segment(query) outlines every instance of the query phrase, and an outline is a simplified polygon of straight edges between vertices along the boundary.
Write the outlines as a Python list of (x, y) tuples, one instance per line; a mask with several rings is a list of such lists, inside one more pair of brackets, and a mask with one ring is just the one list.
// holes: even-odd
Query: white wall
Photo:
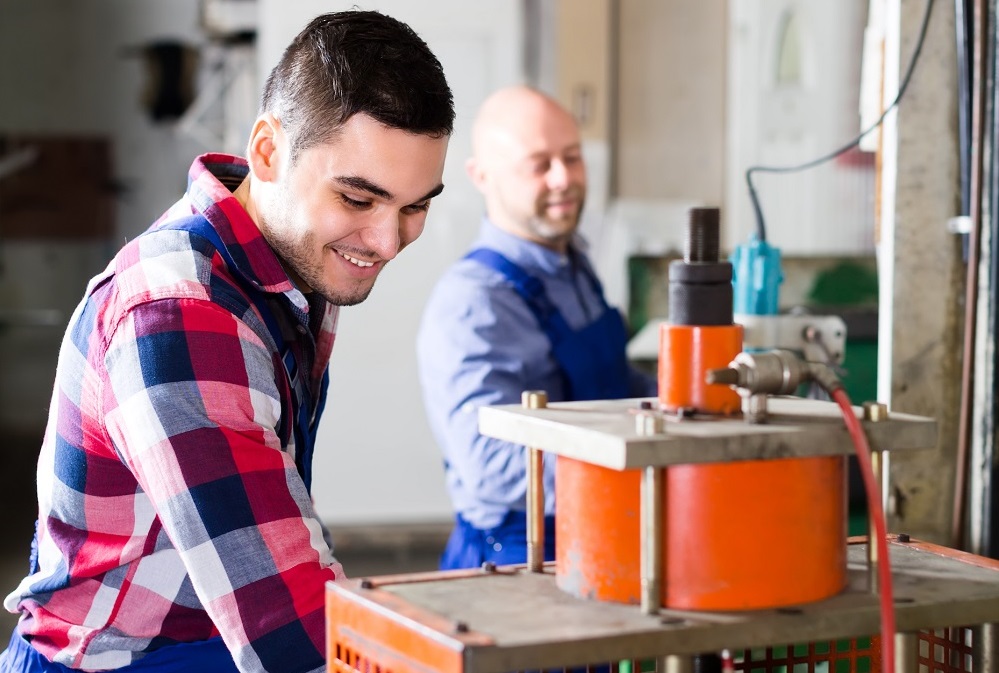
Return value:
[[(726, 209), (728, 216), (723, 242), (725, 249), (746, 241), (756, 225), (744, 173), (751, 166), (794, 166), (813, 160), (845, 145), (860, 133), (859, 99), (863, 30), (867, 16), (867, 0), (847, 0), (840, 2), (810, 2), (806, 0), (730, 0), (729, 7), (726, 173)], [(874, 176), (872, 155), (853, 155), (855, 162), (843, 157), (804, 171), (784, 174), (755, 173), (753, 179), (765, 217), (768, 240), (786, 255), (874, 254)], [(800, 79), (797, 85), (777, 81), (780, 28), (784, 17), (794, 15), (797, 26)]]
[[(477, 106), (493, 88), (520, 81), (520, 3), (507, 0), (475, 2), (440, 0), (431, 4), (388, 0), (356, 4), (359, 9), (378, 9), (410, 24), (440, 59), (455, 98), (457, 118), (444, 173), (445, 192), (434, 201), (423, 236), (385, 269), (369, 299), (359, 306), (343, 309), (331, 366), (331, 387), (315, 453), (313, 494), (320, 516), (332, 524), (428, 522), (449, 520), (453, 514), (445, 491), (440, 454), (427, 427), (417, 380), (414, 343), (418, 321), (431, 286), (450, 262), (462, 254), (477, 232), (482, 209), (481, 201), (464, 173), (463, 163), (470, 150), (469, 128)], [(295, 34), (316, 14), (354, 7), (354, 2), (260, 0), (259, 52), (262, 80)]]
[[(190, 160), (203, 149), (176, 136), (168, 125), (154, 125), (143, 112), (140, 100), (147, 80), (143, 62), (129, 53), (129, 49), (157, 39), (176, 39), (199, 43), (198, 0), (91, 0), (68, 3), (61, 0), (0, 0), (0, 134), (105, 135), (113, 140), (113, 169), (121, 190), (116, 215), (117, 235), (110, 241), (7, 240), (0, 247), (0, 317), (7, 316), (15, 325), (0, 330), (0, 425), (32, 431), (44, 425), (62, 329), (91, 275), (99, 271), (122, 242), (144, 229), (183, 192)], [(23, 318), (40, 309), (58, 311), (59, 319), (51, 326), (29, 326)], [(0, 203), (0, 233), (2, 237), (3, 207)]]

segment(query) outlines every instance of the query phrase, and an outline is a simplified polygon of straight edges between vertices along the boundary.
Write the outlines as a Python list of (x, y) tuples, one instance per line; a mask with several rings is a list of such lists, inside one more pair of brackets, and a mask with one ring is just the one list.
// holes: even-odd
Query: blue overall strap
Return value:
[(569, 248), (578, 267), (589, 280), (594, 291), (602, 305), (606, 309), (610, 307), (606, 300), (602, 286), (595, 272), (591, 266), (585, 255), (576, 253), (574, 249)]
[[(315, 418), (311, 418), (314, 408), (307, 380), (308, 373), (301, 372), (293, 349), (285, 340), (274, 312), (268, 304), (265, 294), (250, 285), (244, 283), (239, 286), (258, 311), (275, 343), (282, 361), (285, 378), (293, 403), (293, 419), (290, 424), (283, 415), (277, 433), (284, 445), (290, 440), (290, 431), (294, 432), (296, 448), (296, 465), (308, 491), (311, 492), (311, 465), (321, 407), (315, 412)], [(238, 268), (218, 233), (208, 220), (200, 215), (193, 215), (165, 225), (162, 229), (181, 230), (200, 236), (210, 242), (233, 272)], [(323, 377), (319, 392), (319, 404), (324, 404), (328, 385), (328, 371)]]
[(621, 314), (607, 304), (595, 274), (580, 258), (579, 266), (599, 297), (603, 310), (597, 319), (577, 330), (570, 329), (564, 318), (545, 293), (541, 281), (528, 273), (498, 252), (487, 248), (478, 248), (468, 253), (465, 258), (474, 260), (504, 275), (513, 285), (518, 294), (526, 301), (552, 345), (552, 355), (559, 367), (566, 386), (566, 400), (621, 399), (629, 396), (629, 370), (626, 357), (627, 332)]
[(561, 314), (548, 297), (540, 280), (526, 272), (499, 252), (489, 248), (475, 248), (465, 255), (465, 259), (476, 261), (500, 273), (510, 281), (518, 295), (523, 298), (554, 346), (570, 336), (572, 331)]

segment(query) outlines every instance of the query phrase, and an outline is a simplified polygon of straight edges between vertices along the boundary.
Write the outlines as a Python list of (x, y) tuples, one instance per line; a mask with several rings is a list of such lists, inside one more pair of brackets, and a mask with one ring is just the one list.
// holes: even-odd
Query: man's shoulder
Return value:
[(436, 282), (432, 292), (432, 296), (450, 301), (488, 297), (510, 291), (512, 286), (508, 279), (500, 272), (475, 260), (463, 257), (450, 264)]
[(116, 272), (119, 282), (130, 286), (140, 292), (160, 292), (187, 291), (198, 288), (205, 290), (205, 283), (210, 279), (210, 267), (214, 249), (210, 242), (187, 231), (171, 229), (150, 230), (133, 241), (120, 252), (117, 258)]
[(166, 299), (192, 299), (211, 300), (212, 286), (218, 271), (213, 269), (212, 260), (215, 249), (210, 242), (187, 231), (168, 228), (153, 228), (126, 244), (118, 253), (111, 266), (118, 305), (124, 311), (149, 302)]
[(511, 316), (520, 319), (529, 319), (529, 313), (527, 307), (509, 279), (500, 272), (475, 260), (462, 258), (450, 265), (434, 285), (425, 307), (423, 321), (425, 329), (432, 329), (427, 325), (436, 325), (435, 329), (452, 329), (446, 326), (460, 325), (462, 329), (483, 329), (488, 326), (493, 326)]

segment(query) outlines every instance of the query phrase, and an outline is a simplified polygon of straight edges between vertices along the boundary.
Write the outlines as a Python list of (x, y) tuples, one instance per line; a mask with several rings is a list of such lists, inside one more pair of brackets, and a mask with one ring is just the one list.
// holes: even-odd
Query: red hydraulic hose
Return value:
[(894, 673), (895, 625), (894, 604), (891, 571), (889, 561), (885, 516), (881, 503), (880, 490), (874, 476), (870, 457), (871, 451), (866, 436), (844, 389), (840, 387), (830, 392), (831, 396), (841, 409), (846, 425), (855, 447), (860, 469), (864, 482), (869, 513), (874, 526), (874, 540), (869, 540), (869, 544), (877, 544), (877, 549), (881, 630), (882, 673)]

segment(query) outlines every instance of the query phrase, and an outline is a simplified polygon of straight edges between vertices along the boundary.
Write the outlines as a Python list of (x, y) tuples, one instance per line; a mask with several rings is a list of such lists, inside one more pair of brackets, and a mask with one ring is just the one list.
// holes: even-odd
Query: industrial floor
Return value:
[[(1, 445), (0, 480), (5, 505), (0, 520), (0, 597), (4, 597), (17, 586), (27, 569), (30, 544), (37, 511), (34, 488), (36, 459), (41, 434), (0, 428)], [(358, 577), (435, 570), (450, 527), (447, 523), (418, 525), (378, 526), (337, 529), (331, 531), (336, 548), (335, 553), (349, 577)], [(0, 608), (0, 651), (5, 647), (17, 618)]]

